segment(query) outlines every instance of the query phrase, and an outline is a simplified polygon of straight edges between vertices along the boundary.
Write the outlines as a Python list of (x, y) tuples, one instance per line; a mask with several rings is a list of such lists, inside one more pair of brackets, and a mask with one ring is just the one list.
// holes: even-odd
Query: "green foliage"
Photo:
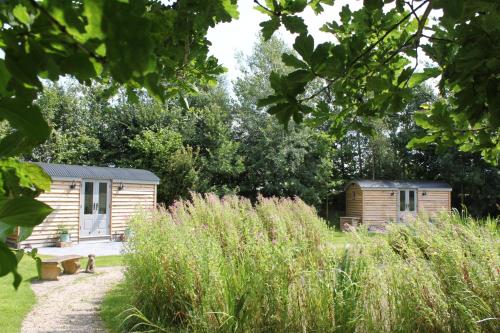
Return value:
[(40, 281), (42, 278), (42, 259), (39, 255), (38, 257), (38, 248), (37, 250), (36, 248), (26, 252), (25, 253), (35, 261), (36, 265), (37, 276)]
[(178, 202), (169, 209), (136, 216), (133, 221), (133, 234), (125, 260), (127, 267), (124, 285), (109, 297), (122, 303), (113, 306), (130, 309), (121, 314), (123, 326), (114, 328), (120, 331), (145, 331), (240, 332), (253, 331), (294, 332), (299, 331), (340, 332), (494, 332), (499, 327), (495, 319), (499, 317), (497, 229), (497, 220), (487, 220), (481, 225), (472, 219), (446, 214), (432, 220), (424, 217), (408, 225), (391, 225), (387, 234), (371, 236), (362, 230), (351, 235), (349, 247), (338, 246), (337, 234), (331, 231), (312, 209), (299, 200), (261, 198), (255, 206), (248, 200), (230, 196), (219, 199), (216, 195), (194, 196), (191, 202)]
[[(239, 194), (255, 199), (259, 193), (266, 196), (280, 196), (291, 197), (298, 196), (307, 203), (319, 207), (332, 187), (332, 166), (333, 142), (327, 135), (320, 130), (315, 130), (293, 122), (286, 131), (282, 127), (275, 119), (257, 109), (256, 104), (258, 100), (269, 93), (273, 84), (267, 79), (270, 72), (274, 71), (280, 75), (285, 75), (291, 70), (281, 58), (281, 54), (288, 51), (282, 41), (272, 37), (269, 41), (256, 44), (253, 53), (245, 59), (241, 59), (241, 71), (245, 74), (234, 82), (234, 87), (237, 103), (234, 108), (235, 134), (236, 138), (240, 143), (240, 152), (244, 157), (245, 171), (239, 179), (238, 184), (240, 189)], [(295, 54), (289, 54), (290, 58), (295, 58)]]
[(19, 230), (19, 239), (24, 240), (30, 235), (33, 227), (42, 222), (44, 219), (52, 210), (50, 206), (35, 199), (40, 193), (50, 188), (50, 179), (43, 171), (40, 167), (30, 163), (20, 162), (13, 159), (4, 159), (0, 161), (0, 277), (4, 276), (11, 272), (14, 274), (14, 287), (17, 288), (21, 281), (21, 277), (17, 272), (17, 264), (22, 256), (18, 257), (6, 246), (7, 237), (12, 235), (17, 230)]
[(157, 133), (149, 130), (144, 132), (130, 141), (130, 147), (137, 157), (136, 164), (156, 172), (159, 177), (163, 180), (158, 187), (158, 196), (160, 200), (169, 203), (181, 197), (187, 197), (189, 189), (195, 184), (197, 177), (195, 166), (196, 153), (189, 147), (185, 148), (182, 143), (182, 138), (180, 134), (171, 130), (160, 129)]
[(109, 97), (106, 85), (94, 83), (88, 88), (70, 80), (64, 83), (49, 85), (37, 101), (45, 116), (54, 128), (51, 138), (44, 144), (34, 149), (31, 155), (26, 155), (27, 159), (47, 162), (77, 164), (144, 168), (153, 171), (161, 177), (158, 200), (168, 205), (180, 197), (187, 197), (190, 190), (209, 191), (223, 194), (236, 191), (234, 183), (244, 167), (239, 151), (239, 145), (233, 138), (231, 127), (232, 120), (228, 104), (228, 92), (224, 90), (222, 85), (214, 88), (200, 87), (198, 96), (189, 96), (185, 98), (189, 105), (187, 109), (182, 106), (180, 101), (171, 100), (167, 103), (161, 103), (144, 94), (138, 99), (132, 102), (122, 91), (115, 95)]
[[(437, 99), (433, 91), (425, 87), (412, 87), (410, 98), (402, 111), (383, 115), (382, 119), (352, 118), (358, 130), (350, 129), (340, 138), (334, 132), (344, 126), (342, 121), (330, 119), (323, 125), (317, 125), (318, 115), (304, 122), (313, 126), (291, 123), (287, 132), (275, 119), (257, 109), (256, 102), (272, 91), (268, 79), (269, 73), (273, 70), (285, 75), (293, 70), (293, 64), (283, 59), (297, 59), (298, 55), (285, 47), (283, 42), (273, 38), (269, 41), (256, 44), (252, 55), (239, 59), (243, 76), (235, 81), (233, 87), (236, 100), (232, 100), (223, 80), (214, 88), (199, 86), (197, 95), (184, 96), (187, 106), (175, 99), (163, 104), (143, 94), (133, 102), (123, 89), (110, 96), (108, 86), (95, 83), (87, 87), (66, 79), (64, 83), (47, 85), (37, 101), (45, 117), (54, 129), (51, 138), (25, 158), (44, 162), (147, 168), (161, 176), (161, 190), (157, 199), (168, 205), (175, 199), (189, 197), (189, 190), (222, 194), (235, 193), (255, 199), (258, 194), (282, 196), (299, 196), (308, 203), (324, 209), (328, 198), (330, 215), (334, 209), (337, 214), (344, 210), (346, 200), (340, 195), (332, 195), (331, 190), (342, 192), (344, 182), (356, 178), (441, 180), (452, 184), (452, 206), (461, 208), (463, 203), (474, 216), (495, 215), (499, 180), (498, 170), (484, 162), (477, 153), (463, 153), (454, 148), (443, 149), (432, 144), (408, 149), (407, 144), (413, 138), (425, 135), (425, 131), (415, 124), (415, 113), (419, 113), (421, 105), (434, 103)], [(167, 156), (162, 160), (160, 154), (151, 158), (144, 158), (142, 150), (131, 149), (131, 141), (147, 132), (157, 133), (161, 130), (178, 133), (186, 153), (181, 155), (180, 167), (171, 170), (192, 170), (184, 175), (174, 171), (165, 172), (173, 163)], [(346, 113), (322, 103), (329, 112)]]
[[(446, 100), (430, 103), (416, 119), (418, 124), (426, 130), (425, 135), (413, 141), (410, 145), (434, 143), (456, 146), (467, 152), (480, 152), (485, 160), (494, 165), (498, 165), (500, 152), (499, 131), (500, 82), (498, 78), (500, 63), (497, 56), (500, 51), (500, 4), (496, 1), (461, 0), (457, 1), (435, 1), (427, 0), (416, 2), (366, 0), (360, 10), (353, 12), (345, 5), (340, 13), (340, 21), (329, 22), (322, 27), (322, 31), (332, 34), (332, 41), (317, 45), (295, 15), (303, 6), (294, 6), (295, 1), (266, 2), (259, 9), (270, 16), (270, 20), (262, 24), (263, 35), (267, 39), (283, 24), (291, 33), (298, 33), (293, 47), (301, 59), (284, 56), (285, 62), (299, 70), (285, 75), (270, 74), (269, 78), (274, 92), (260, 101), (260, 106), (269, 106), (268, 111), (286, 125), (291, 119), (298, 122), (305, 117), (318, 123), (335, 122), (340, 125), (331, 128), (337, 137), (345, 136), (347, 130), (363, 129), (356, 119), (360, 118), (375, 119), (400, 111), (411, 97), (411, 88), (433, 78), (439, 78), (440, 97)], [(423, 53), (432, 60), (431, 67), (416, 70)], [(309, 6), (317, 13), (322, 11), (321, 3), (330, 3), (330, 1), (310, 1)], [(307, 93), (307, 87), (320, 80), (322, 85)], [(383, 5), (394, 5), (390, 10)]]
[[(331, 175), (331, 141), (328, 137), (301, 125), (291, 126), (288, 133), (271, 117), (255, 109), (255, 100), (270, 90), (267, 80), (270, 65), (275, 68), (284, 67), (280, 60), (283, 44), (275, 39), (259, 47), (255, 54), (241, 62), (251, 64), (252, 68), (246, 71), (246, 76), (236, 82), (238, 102), (230, 101), (230, 95), (222, 81), (214, 88), (199, 86), (197, 95), (184, 96), (187, 104), (176, 100), (160, 103), (143, 94), (133, 102), (122, 90), (110, 98), (106, 85), (94, 83), (87, 87), (68, 80), (63, 84), (52, 84), (47, 86), (37, 102), (54, 130), (52, 137), (26, 158), (45, 162), (145, 168), (156, 173), (161, 179), (158, 194), (159, 201), (169, 205), (176, 199), (189, 197), (189, 191), (212, 192), (222, 195), (230, 193), (243, 194), (255, 199), (259, 191), (266, 195), (299, 196), (312, 205), (320, 205), (330, 187)], [(271, 63), (267, 61), (268, 56), (273, 58)]]
[[(196, 191), (203, 192), (213, 192), (221, 195), (236, 192), (238, 188), (239, 176), (245, 171), (244, 156), (241, 151), (241, 142), (234, 140), (234, 134), (231, 128), (231, 124), (235, 118), (228, 111), (226, 106), (211, 102), (208, 107), (201, 109), (194, 108), (191, 110), (194, 120), (191, 125), (196, 131), (189, 131), (192, 135), (185, 135), (187, 144), (195, 147), (198, 151), (199, 162), (198, 164), (199, 178), (195, 187)], [(193, 101), (192, 105), (196, 106), (199, 101)]]
[[(406, 144), (413, 138), (425, 135), (425, 131), (415, 124), (415, 113), (419, 114), (421, 105), (434, 103), (437, 99), (433, 91), (425, 87), (412, 87), (410, 98), (402, 111), (383, 115), (382, 119), (352, 118), (358, 130), (351, 129), (339, 138), (334, 131), (344, 127), (342, 121), (330, 119), (324, 124), (317, 125), (318, 115), (305, 121), (309, 126), (292, 122), (286, 132), (275, 119), (257, 109), (256, 102), (272, 91), (268, 79), (269, 73), (273, 70), (285, 75), (293, 70), (293, 65), (283, 59), (297, 59), (298, 55), (285, 47), (283, 43), (273, 37), (270, 41), (256, 44), (252, 55), (239, 59), (243, 76), (235, 81), (233, 87), (236, 100), (232, 101), (223, 80), (214, 88), (199, 86), (197, 95), (184, 96), (187, 106), (175, 99), (163, 104), (143, 94), (133, 102), (123, 89), (110, 96), (108, 86), (95, 83), (87, 87), (66, 79), (64, 83), (47, 85), (37, 101), (45, 117), (54, 129), (51, 138), (25, 158), (44, 162), (147, 168), (161, 176), (161, 185), (174, 191), (165, 196), (160, 191), (158, 199), (168, 205), (176, 198), (189, 196), (189, 191), (214, 192), (220, 194), (236, 193), (254, 199), (259, 195), (299, 196), (309, 204), (324, 208), (328, 197), (330, 215), (334, 209), (338, 214), (345, 209), (345, 199), (340, 195), (332, 195), (331, 189), (341, 193), (345, 181), (357, 178), (442, 180), (452, 184), (452, 206), (461, 208), (463, 203), (474, 216), (497, 215), (496, 200), (500, 182), (498, 170), (484, 162), (479, 154), (459, 152), (456, 148), (443, 149), (429, 144), (409, 149)], [(190, 165), (191, 175), (188, 181), (175, 181), (164, 169), (173, 162), (166, 157), (162, 164), (160, 154), (152, 159), (142, 157), (142, 150), (131, 149), (130, 142), (147, 131), (155, 133), (164, 129), (180, 134), (183, 148), (192, 153), (181, 154), (183, 166)], [(329, 112), (346, 113), (322, 103)], [(181, 174), (177, 174), (180, 180), (186, 179)]]

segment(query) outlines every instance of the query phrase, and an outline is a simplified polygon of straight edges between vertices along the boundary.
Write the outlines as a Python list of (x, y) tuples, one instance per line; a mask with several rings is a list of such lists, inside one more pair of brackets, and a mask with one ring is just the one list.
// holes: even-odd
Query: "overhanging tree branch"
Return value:
[[(347, 72), (355, 65), (357, 61), (358, 61), (362, 58), (367, 55), (378, 45), (392, 32), (397, 28), (410, 17), (412, 16), (412, 15), (411, 11), (410, 13), (406, 15), (399, 21), (387, 30), (377, 41), (373, 43), (369, 46), (359, 55), (353, 60), (347, 68), (346, 71)], [(427, 1), (422, 2), (419, 6), (414, 9), (417, 10), (424, 6), (427, 3), (431, 1), (429, 0), (425, 0)]]
[[(408, 38), (399, 48), (392, 52), (388, 58), (383, 61), (382, 66), (410, 45), (409, 42), (414, 40), (418, 48), (420, 38), (426, 22), (432, 8), (431, 0), (425, 0), (415, 8), (411, 7), (411, 11), (392, 26), (376, 41), (370, 45), (347, 66), (343, 77), (338, 77), (333, 80), (329, 80), (328, 84), (309, 96), (299, 100), (301, 102), (313, 99), (330, 88), (332, 84), (340, 78), (344, 79), (348, 77), (351, 69), (357, 62), (370, 53), (376, 47), (387, 38), (388, 35), (396, 29), (410, 17), (416, 15), (416, 11), (423, 7), (424, 5), (428, 4), (424, 13), (421, 18), (418, 19), (419, 25), (417, 32)], [(416, 68), (416, 65), (413, 70), (413, 72)], [(368, 75), (372, 72), (371, 70)]]

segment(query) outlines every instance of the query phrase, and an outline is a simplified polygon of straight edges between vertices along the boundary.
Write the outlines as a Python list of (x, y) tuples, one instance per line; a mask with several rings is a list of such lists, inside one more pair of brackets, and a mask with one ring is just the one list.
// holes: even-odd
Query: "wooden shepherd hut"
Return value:
[(119, 239), (125, 232), (129, 218), (139, 209), (152, 209), (156, 204), (157, 185), (160, 179), (150, 171), (138, 169), (102, 167), (40, 163), (35, 163), (45, 170), (52, 180), (50, 191), (42, 194), (37, 199), (51, 206), (54, 210), (41, 224), (35, 227), (30, 237), (20, 243), (14, 234), (9, 241), (19, 248), (29, 246), (33, 247), (52, 246), (56, 244), (58, 240), (57, 232), (59, 227), (63, 227), (68, 230), (72, 242), (78, 242), (86, 240), (106, 240)]
[(432, 216), (439, 212), (451, 210), (451, 187), (447, 184), (443, 182), (429, 181), (398, 181), (376, 180), (356, 180), (348, 183), (346, 187), (346, 216), (341, 218), (341, 227), (346, 223), (355, 226), (361, 223), (369, 226), (382, 226), (387, 223), (392, 222), (404, 222), (412, 218), (415, 218), (417, 214), (424, 214)]

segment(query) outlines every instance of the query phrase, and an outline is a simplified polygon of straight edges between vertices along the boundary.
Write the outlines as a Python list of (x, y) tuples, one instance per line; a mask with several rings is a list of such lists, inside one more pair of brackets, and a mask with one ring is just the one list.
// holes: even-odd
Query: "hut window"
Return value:
[(415, 192), (414, 190), (410, 190), (409, 193), (409, 211), (415, 211)]
[(85, 193), (84, 206), (84, 214), (93, 214), (93, 194), (94, 190), (93, 187), (93, 182), (85, 182), (85, 190), (84, 195)]
[(405, 191), (403, 190), (401, 191), (400, 192), (400, 211), (405, 211), (406, 205)]
[(99, 185), (99, 200), (98, 213), (101, 214), (106, 214), (107, 212), (107, 183), (103, 182), (100, 182)]
[(356, 197), (356, 193), (357, 192), (353, 191), (353, 199), (357, 198)]

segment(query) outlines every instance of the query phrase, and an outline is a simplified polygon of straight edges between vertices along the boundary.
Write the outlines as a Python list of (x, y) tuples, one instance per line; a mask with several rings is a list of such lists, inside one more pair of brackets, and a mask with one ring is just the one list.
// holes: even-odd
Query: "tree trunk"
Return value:
[(372, 180), (375, 180), (375, 150), (372, 146), (372, 156), (371, 160), (372, 164)]
[(362, 154), (361, 150), (360, 135), (358, 131), (357, 136), (357, 151), (358, 155), (359, 171), (359, 177), (362, 178), (363, 178), (363, 169)]
[(340, 149), (341, 155), (340, 153), (341, 171), (342, 179), (345, 179), (345, 159), (343, 147), (344, 147), (343, 142), (343, 140), (341, 140), (340, 143)]

